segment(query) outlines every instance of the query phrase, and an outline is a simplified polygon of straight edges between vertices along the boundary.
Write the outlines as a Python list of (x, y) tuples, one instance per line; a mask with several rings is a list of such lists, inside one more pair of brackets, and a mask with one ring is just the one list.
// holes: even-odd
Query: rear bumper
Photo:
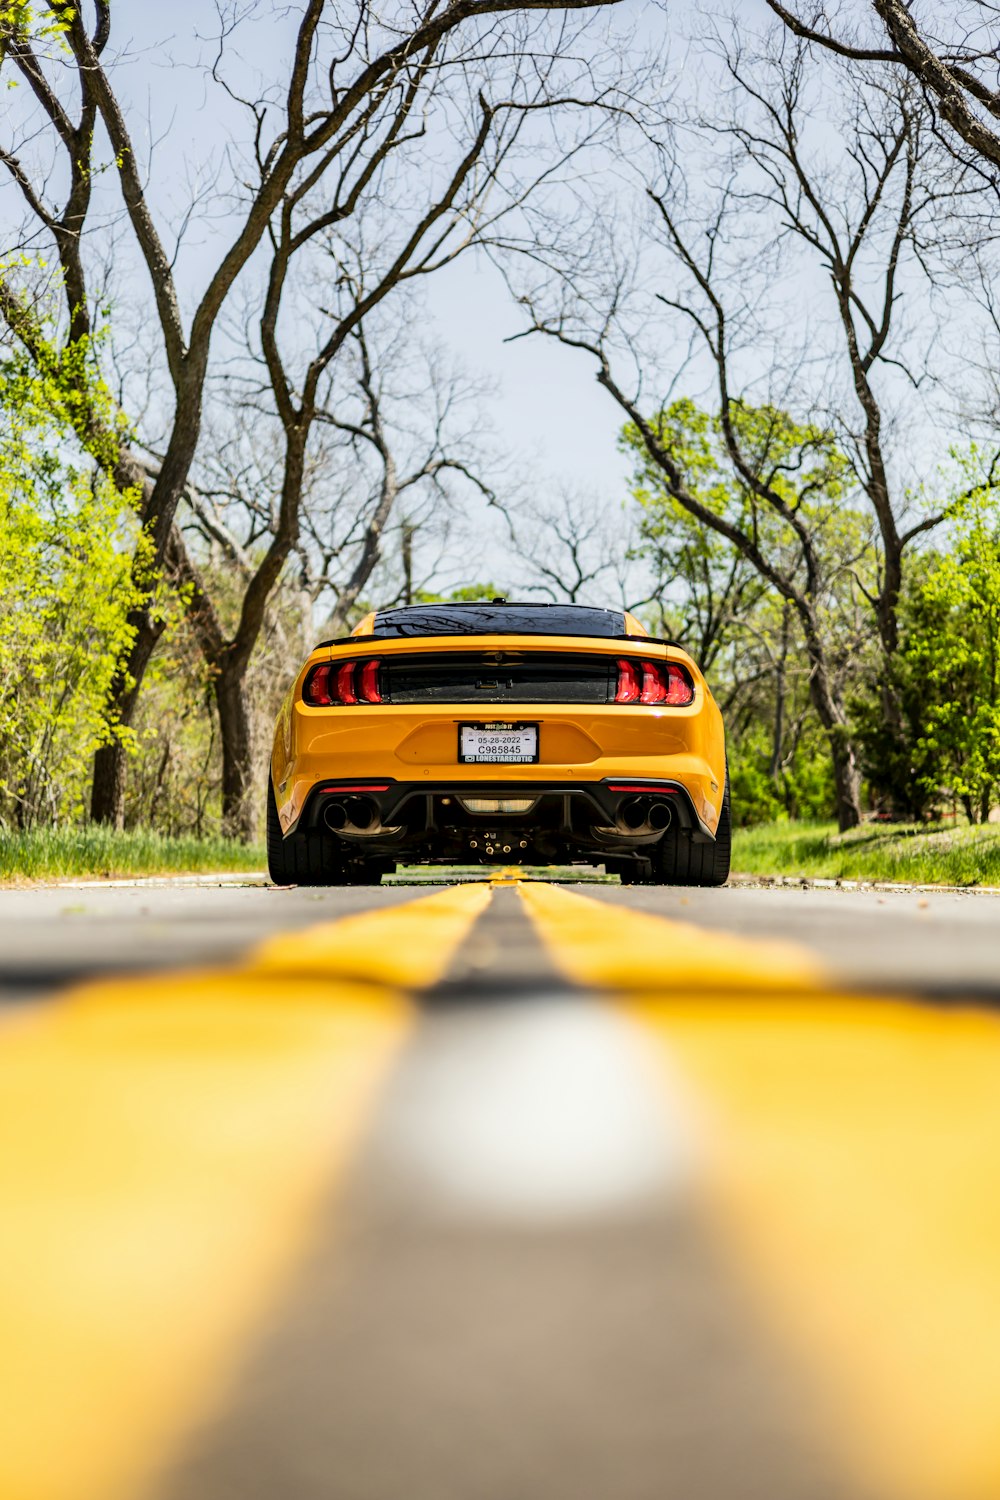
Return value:
[[(497, 799), (533, 797), (551, 812), (556, 808), (558, 830), (571, 838), (578, 837), (582, 812), (592, 828), (604, 828), (609, 836), (602, 841), (612, 853), (616, 847), (646, 841), (623, 833), (611, 833), (623, 805), (638, 798), (668, 801), (678, 825), (698, 842), (714, 841), (714, 831), (700, 818), (688, 789), (680, 780), (631, 780), (616, 777), (594, 782), (512, 778), (458, 782), (453, 779), (432, 782), (326, 779), (311, 787), (299, 819), (286, 830), (286, 834), (324, 826), (324, 808), (333, 802), (360, 799), (378, 809), (374, 832), (355, 835), (372, 849), (382, 842), (397, 843), (399, 829), (415, 829), (423, 836), (437, 832), (444, 823), (450, 824), (449, 809), (461, 805), (463, 798)], [(492, 814), (472, 814), (487, 824), (498, 821)], [(531, 814), (520, 814), (516, 823), (532, 823)]]
[[(387, 705), (376, 708), (311, 708), (299, 700), (290, 702), (278, 722), (271, 772), (281, 827), (287, 835), (299, 826), (319, 789), (335, 783), (385, 783), (395, 798), (497, 788), (510, 792), (559, 791), (592, 797), (602, 812), (610, 810), (604, 789), (611, 783), (632, 781), (676, 787), (690, 802), (694, 827), (714, 837), (724, 791), (725, 749), (721, 716), (713, 698), (700, 688), (694, 704), (686, 708), (560, 705), (506, 705), (485, 711), (454, 706)], [(515, 765), (462, 764), (458, 760), (458, 725), (500, 718), (539, 722), (539, 762)]]

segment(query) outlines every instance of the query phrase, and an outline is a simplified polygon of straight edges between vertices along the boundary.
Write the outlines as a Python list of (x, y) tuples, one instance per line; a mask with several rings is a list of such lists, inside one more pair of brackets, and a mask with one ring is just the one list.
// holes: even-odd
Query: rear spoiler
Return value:
[[(373, 643), (398, 640), (435, 642), (459, 639), (458, 632), (435, 636), (371, 635), (342, 637), (319, 642), (311, 650), (349, 646), (355, 650)], [(533, 633), (532, 638), (542, 641), (552, 638), (625, 642), (640, 646), (644, 643), (660, 644), (686, 651), (687, 647), (679, 641), (645, 635), (559, 637)], [(489, 636), (511, 635), (522, 634), (519, 632), (490, 631)], [(478, 639), (475, 634), (466, 634), (462, 638), (470, 640)]]

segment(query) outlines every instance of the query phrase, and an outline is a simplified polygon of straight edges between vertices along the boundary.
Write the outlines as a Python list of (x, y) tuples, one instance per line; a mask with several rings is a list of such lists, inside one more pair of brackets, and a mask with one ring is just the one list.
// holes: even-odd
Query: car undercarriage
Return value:
[(628, 882), (668, 878), (683, 883), (683, 870), (712, 861), (717, 841), (698, 819), (686, 788), (674, 781), (609, 781), (568, 785), (563, 783), (487, 782), (422, 784), (356, 780), (319, 784), (312, 792), (296, 829), (281, 845), (296, 867), (290, 873), (303, 884), (302, 869), (315, 874), (316, 883), (365, 882), (405, 864), (456, 865), (599, 864)]

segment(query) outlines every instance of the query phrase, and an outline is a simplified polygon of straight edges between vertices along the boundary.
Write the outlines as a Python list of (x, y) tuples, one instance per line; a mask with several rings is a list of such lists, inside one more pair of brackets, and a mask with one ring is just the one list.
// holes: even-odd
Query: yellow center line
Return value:
[(399, 906), (347, 917), (300, 932), (282, 934), (263, 943), (253, 955), (253, 967), (262, 972), (296, 974), (320, 973), (413, 989), (431, 986), (443, 977), (457, 948), (490, 900), (490, 886), (483, 881), (449, 887)]
[(279, 1301), (302, 1256), (317, 1209), (348, 1163), (412, 1019), (402, 990), (438, 979), (490, 896), (487, 886), (466, 886), (270, 940), (239, 967), (89, 983), (47, 1006), (12, 1014), (0, 1033), (0, 1492), (4, 1500), (114, 1500), (143, 1493), (186, 1436), (224, 1397), (254, 1336)]
[(767, 994), (813, 988), (827, 982), (823, 967), (809, 950), (789, 942), (749, 939), (624, 908), (551, 885), (522, 883), (519, 894), (559, 967), (578, 983), (616, 990), (687, 993), (691, 988)]
[(995, 1182), (1000, 1150), (1000, 1021), (989, 1013), (838, 993), (809, 955), (631, 912), (579, 894), (531, 886), (520, 892), (556, 964), (576, 981), (616, 990), (664, 1057), (664, 1088), (679, 1071), (688, 1088), (702, 1147), (704, 1199), (733, 1265), (772, 1329), (826, 1397), (831, 1425), (843, 1458), (876, 1493), (906, 1500), (996, 1500), (1000, 1492), (1000, 1199)]

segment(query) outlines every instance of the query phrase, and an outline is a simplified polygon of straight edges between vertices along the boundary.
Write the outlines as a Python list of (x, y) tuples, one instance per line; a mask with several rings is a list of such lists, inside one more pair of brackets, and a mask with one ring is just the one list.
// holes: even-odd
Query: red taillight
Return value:
[(662, 701), (671, 706), (689, 706), (694, 700), (694, 686), (684, 668), (674, 663), (668, 663), (666, 667), (666, 691)]
[(643, 660), (642, 667), (642, 690), (640, 700), (642, 704), (654, 704), (664, 702), (667, 694), (667, 687), (662, 670), (656, 664)]
[(360, 670), (359, 677), (358, 697), (360, 701), (367, 703), (380, 703), (382, 700), (378, 685), (378, 676), (380, 664), (379, 659), (371, 659), (364, 663)]
[(322, 663), (313, 668), (304, 681), (302, 692), (303, 701), (310, 706), (356, 705), (360, 703), (377, 704), (385, 701), (379, 687), (380, 659), (368, 659), (363, 661), (351, 660), (340, 663)]
[(617, 689), (614, 702), (619, 703), (631, 703), (639, 700), (642, 689), (637, 665), (628, 659), (619, 659), (617, 663), (618, 675)]
[(620, 658), (617, 663), (618, 679), (615, 703), (641, 703), (645, 705), (689, 706), (694, 700), (693, 684), (684, 668), (673, 662), (634, 661)]
[(312, 706), (330, 706), (333, 701), (330, 691), (330, 677), (332, 669), (330, 663), (323, 663), (314, 669), (307, 679), (303, 689), (304, 700)]
[(356, 704), (358, 700), (354, 688), (354, 672), (357, 664), (353, 662), (346, 662), (337, 670), (336, 687), (336, 697), (338, 702), (347, 705)]

